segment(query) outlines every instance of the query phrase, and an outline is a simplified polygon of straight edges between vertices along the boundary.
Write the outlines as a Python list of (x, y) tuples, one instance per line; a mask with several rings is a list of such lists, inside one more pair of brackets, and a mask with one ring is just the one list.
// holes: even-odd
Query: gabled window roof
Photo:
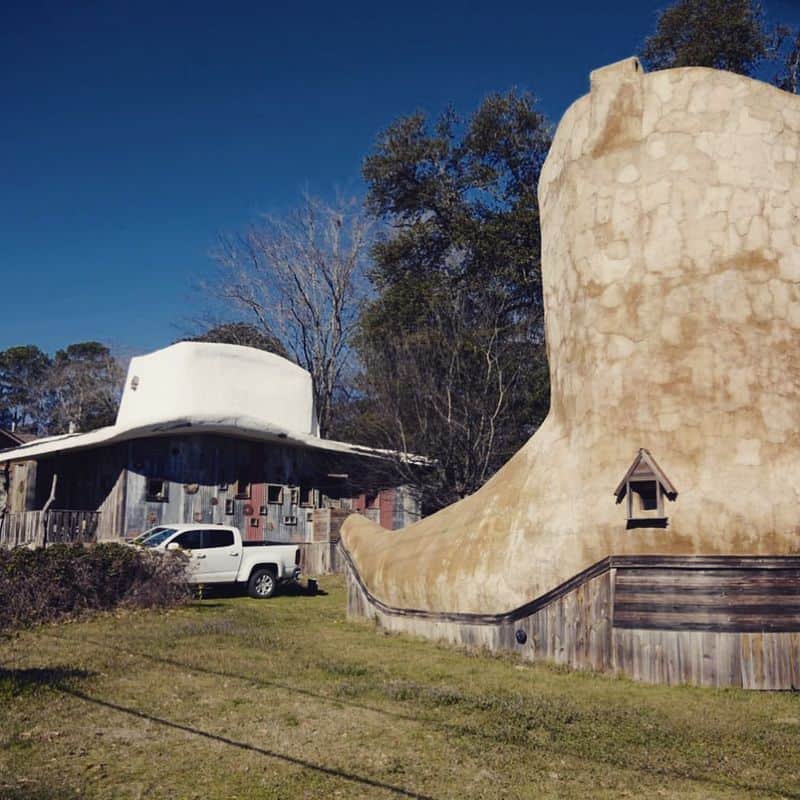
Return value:
[(664, 494), (673, 502), (678, 495), (677, 490), (655, 460), (651, 453), (646, 448), (640, 448), (637, 455), (615, 490), (616, 502), (621, 503), (626, 494), (629, 481), (648, 480), (657, 480), (660, 484)]

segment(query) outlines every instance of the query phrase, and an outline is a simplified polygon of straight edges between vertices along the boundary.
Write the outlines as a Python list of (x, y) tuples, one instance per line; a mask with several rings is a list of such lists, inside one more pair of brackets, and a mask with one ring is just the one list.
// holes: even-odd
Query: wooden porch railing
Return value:
[(78, 542), (90, 542), (96, 540), (100, 512), (95, 511), (51, 509), (47, 511), (8, 512), (0, 517), (0, 547), (11, 547), (24, 545), (40, 546), (44, 544)]

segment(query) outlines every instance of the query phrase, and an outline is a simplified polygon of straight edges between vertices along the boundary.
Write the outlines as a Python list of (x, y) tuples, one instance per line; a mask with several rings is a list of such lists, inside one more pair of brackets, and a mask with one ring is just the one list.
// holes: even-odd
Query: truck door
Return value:
[(201, 552), (202, 544), (202, 531), (198, 530), (189, 530), (181, 533), (171, 540), (170, 544), (178, 544), (185, 552), (189, 559), (187, 570), (192, 581), (196, 580), (200, 569), (204, 562), (202, 559), (198, 559), (197, 554)]
[(236, 545), (234, 533), (231, 529), (203, 529), (201, 548), (193, 552), (193, 557), (197, 559), (198, 566), (194, 577), (198, 582), (211, 583), (218, 582), (222, 583), (235, 581), (238, 573), (242, 550), (240, 545)]

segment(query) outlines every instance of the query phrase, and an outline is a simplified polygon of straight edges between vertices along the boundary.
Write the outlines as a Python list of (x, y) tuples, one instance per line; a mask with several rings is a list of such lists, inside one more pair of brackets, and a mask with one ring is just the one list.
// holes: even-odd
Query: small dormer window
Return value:
[(146, 484), (146, 493), (145, 500), (148, 502), (168, 502), (169, 498), (169, 481), (162, 479), (148, 478)]
[(281, 505), (283, 502), (283, 491), (284, 487), (282, 485), (274, 484), (267, 484), (267, 500), (268, 504), (274, 504)]
[(669, 522), (665, 512), (664, 498), (674, 501), (677, 497), (678, 492), (648, 450), (641, 448), (615, 491), (616, 502), (621, 503), (623, 499), (627, 499), (627, 528), (649, 527), (654, 528), (665, 528)]
[(316, 490), (307, 486), (300, 486), (299, 506), (304, 507), (314, 507), (317, 505), (316, 498)]
[(241, 474), (235, 484), (235, 499), (251, 499), (251, 483), (248, 476), (245, 474)]

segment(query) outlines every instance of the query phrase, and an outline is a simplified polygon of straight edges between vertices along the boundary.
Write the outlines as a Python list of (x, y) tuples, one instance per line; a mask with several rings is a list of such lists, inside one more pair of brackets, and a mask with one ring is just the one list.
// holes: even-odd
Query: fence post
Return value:
[(52, 479), (50, 494), (42, 509), (42, 513), (44, 520), (44, 530), (42, 546), (46, 547), (48, 539), (48, 532), (47, 527), (49, 516), (49, 511), (51, 506), (55, 499), (58, 479), (58, 474), (54, 471)]

